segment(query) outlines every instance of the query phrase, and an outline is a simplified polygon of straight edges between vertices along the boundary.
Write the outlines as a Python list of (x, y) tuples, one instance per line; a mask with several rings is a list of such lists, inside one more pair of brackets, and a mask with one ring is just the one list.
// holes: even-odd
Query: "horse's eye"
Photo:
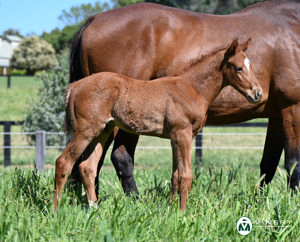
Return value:
[(240, 72), (243, 71), (243, 68), (238, 66), (236, 66), (234, 67), (236, 72)]

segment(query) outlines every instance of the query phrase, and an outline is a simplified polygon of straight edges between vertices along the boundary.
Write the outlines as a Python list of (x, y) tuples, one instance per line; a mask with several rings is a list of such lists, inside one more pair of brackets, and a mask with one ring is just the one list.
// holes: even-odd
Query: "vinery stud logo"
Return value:
[(247, 235), (251, 232), (252, 228), (252, 223), (250, 219), (246, 217), (241, 217), (237, 222), (237, 231), (242, 235)]

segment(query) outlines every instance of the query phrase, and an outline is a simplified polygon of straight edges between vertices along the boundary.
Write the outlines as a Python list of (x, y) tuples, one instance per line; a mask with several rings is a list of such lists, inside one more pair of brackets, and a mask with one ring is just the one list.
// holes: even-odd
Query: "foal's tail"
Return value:
[(69, 63), (70, 61), (69, 72), (70, 76), (69, 83), (75, 82), (76, 81), (84, 77), (81, 66), (80, 53), (80, 49), (82, 34), (95, 18), (95, 16), (91, 16), (93, 17), (88, 18), (86, 22), (82, 25), (75, 35), (72, 42), (70, 50), (70, 56)]
[(71, 113), (71, 105), (70, 101), (72, 92), (72, 84), (70, 84), (67, 89), (65, 93), (65, 118), (64, 129), (65, 133), (67, 136), (67, 144), (70, 140), (73, 132), (73, 127)]

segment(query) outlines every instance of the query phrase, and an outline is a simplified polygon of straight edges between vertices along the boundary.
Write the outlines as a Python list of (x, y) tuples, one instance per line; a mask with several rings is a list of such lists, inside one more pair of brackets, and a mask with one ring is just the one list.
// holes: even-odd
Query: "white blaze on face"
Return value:
[(248, 70), (249, 72), (250, 70), (250, 60), (247, 58), (244, 59), (244, 64)]

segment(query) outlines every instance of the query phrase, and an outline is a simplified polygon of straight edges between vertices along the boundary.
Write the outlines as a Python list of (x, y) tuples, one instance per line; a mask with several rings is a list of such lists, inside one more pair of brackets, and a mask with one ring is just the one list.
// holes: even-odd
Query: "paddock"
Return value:
[[(70, 241), (79, 240), (118, 241), (123, 240), (142, 241), (175, 240), (179, 241), (190, 240), (229, 240), (233, 238), (244, 239), (236, 230), (237, 220), (241, 217), (245, 216), (252, 220), (253, 227), (251, 233), (246, 238), (250, 240), (258, 240), (263, 237), (272, 239), (296, 241), (300, 232), (299, 227), (299, 194), (292, 197), (290, 190), (286, 188), (286, 173), (281, 164), (271, 184), (266, 188), (263, 196), (255, 198), (257, 188), (259, 169), (256, 155), (260, 156), (262, 150), (252, 150), (252, 156), (247, 154), (251, 150), (204, 150), (204, 165), (194, 175), (193, 185), (187, 205), (187, 210), (183, 213), (179, 211), (179, 198), (172, 202), (169, 201), (171, 154), (171, 149), (161, 149), (139, 148), (136, 153), (136, 168), (133, 173), (140, 190), (140, 198), (134, 201), (132, 197), (125, 197), (120, 183), (109, 160), (105, 161), (100, 177), (99, 208), (89, 210), (84, 198), (79, 202), (75, 196), (64, 196), (59, 211), (53, 211), (52, 203), (54, 168), (46, 166), (45, 173), (35, 172), (34, 168), (0, 168), (1, 181), (0, 192), (0, 222), (1, 226), (0, 237), (2, 241), (19, 240), (33, 240), (37, 239)], [(139, 145), (144, 147), (157, 146), (165, 147), (169, 144), (160, 143), (154, 138), (154, 142), (148, 139), (142, 139)], [(217, 144), (224, 140), (229, 139), (229, 135), (223, 135), (220, 140), (215, 136), (207, 138)], [(205, 128), (203, 132), (224, 132), (219, 128)], [(258, 141), (254, 141), (254, 145), (260, 145)], [(262, 145), (264, 139), (260, 136)], [(236, 141), (239, 146), (241, 142)]]

